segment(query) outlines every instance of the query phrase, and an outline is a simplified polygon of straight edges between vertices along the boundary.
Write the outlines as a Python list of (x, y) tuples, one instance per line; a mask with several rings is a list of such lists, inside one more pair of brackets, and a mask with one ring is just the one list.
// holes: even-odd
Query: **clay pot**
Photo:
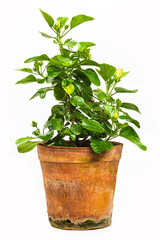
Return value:
[(76, 229), (80, 230), (101, 228), (109, 226), (111, 223), (113, 203), (117, 172), (119, 161), (121, 157), (122, 147), (122, 143), (113, 142), (114, 145), (112, 150), (102, 152), (101, 154), (97, 154), (89, 147), (67, 147), (38, 145), (38, 154), (40, 161), (43, 174), (44, 186), (45, 190), (49, 221), (53, 227), (65, 229)]

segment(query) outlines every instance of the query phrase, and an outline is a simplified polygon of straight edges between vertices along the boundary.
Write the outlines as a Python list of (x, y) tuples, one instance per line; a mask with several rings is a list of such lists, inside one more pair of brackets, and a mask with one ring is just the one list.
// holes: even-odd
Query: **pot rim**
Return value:
[[(78, 150), (83, 150), (86, 149), (84, 150), (91, 149), (92, 149), (91, 146), (83, 147), (73, 147), (59, 146), (50, 146), (44, 145), (40, 143), (36, 144), (39, 146), (41, 146), (52, 149), (68, 149), (73, 150), (71, 149)], [(123, 146), (123, 143), (114, 141), (108, 141), (112, 143), (113, 143), (113, 148), (111, 150), (119, 147), (120, 146), (124, 147)]]

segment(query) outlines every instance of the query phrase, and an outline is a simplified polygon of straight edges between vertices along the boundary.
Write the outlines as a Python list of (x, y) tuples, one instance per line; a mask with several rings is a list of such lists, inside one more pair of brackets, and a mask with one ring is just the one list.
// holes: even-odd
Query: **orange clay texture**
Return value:
[(112, 149), (112, 150), (102, 152), (101, 154), (97, 154), (89, 147), (80, 147), (78, 148), (49, 146), (39, 145), (37, 147), (43, 175), (44, 185), (49, 219), (52, 226), (67, 229), (91, 229), (105, 227), (111, 225), (111, 220), (116, 180), (118, 166), (122, 150), (122, 144), (116, 143)]

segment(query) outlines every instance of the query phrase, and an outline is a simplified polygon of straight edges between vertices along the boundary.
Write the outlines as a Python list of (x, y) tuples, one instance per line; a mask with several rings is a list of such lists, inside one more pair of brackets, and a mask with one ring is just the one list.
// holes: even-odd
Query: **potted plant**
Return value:
[[(25, 63), (34, 63), (33, 68), (23, 68), (18, 70), (29, 73), (27, 77), (17, 82), (17, 84), (37, 83), (40, 85), (47, 82), (47, 87), (40, 88), (30, 99), (38, 97), (44, 99), (48, 91), (53, 91), (54, 98), (59, 102), (52, 107), (50, 116), (44, 125), (42, 133), (35, 121), (31, 122), (34, 129), (32, 136), (21, 138), (16, 141), (17, 146), (19, 153), (25, 153), (37, 147), (43, 175), (46, 198), (49, 220), (52, 226), (65, 229), (91, 229), (109, 226), (111, 222), (114, 195), (118, 165), (121, 155), (122, 147), (121, 143), (111, 141), (118, 136), (125, 138), (137, 145), (141, 150), (147, 150), (146, 146), (141, 143), (138, 135), (131, 125), (141, 128), (139, 122), (133, 118), (128, 114), (127, 110), (133, 110), (140, 113), (138, 108), (134, 103), (123, 102), (115, 96), (120, 93), (136, 93), (138, 90), (129, 90), (122, 87), (119, 84), (124, 77), (129, 73), (105, 63), (99, 64), (91, 58), (90, 48), (96, 44), (92, 42), (77, 42), (71, 38), (64, 38), (72, 29), (85, 22), (95, 19), (85, 15), (78, 15), (72, 18), (68, 26), (68, 17), (58, 17), (56, 23), (50, 15), (40, 10), (44, 18), (53, 32), (53, 36), (40, 32), (42, 36), (51, 39), (59, 48), (59, 53), (55, 56), (49, 57), (45, 54), (27, 59)], [(99, 88), (102, 80), (105, 84), (105, 89)]]

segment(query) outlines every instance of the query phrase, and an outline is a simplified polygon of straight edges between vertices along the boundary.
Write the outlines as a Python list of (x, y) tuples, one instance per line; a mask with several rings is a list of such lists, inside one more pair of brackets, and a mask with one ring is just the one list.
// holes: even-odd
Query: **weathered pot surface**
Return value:
[(76, 229), (81, 230), (101, 228), (109, 226), (111, 223), (113, 204), (114, 193), (115, 189), (118, 166), (121, 155), (123, 144), (115, 142), (111, 142), (114, 144), (112, 150), (102, 152), (101, 154), (97, 154), (89, 147), (70, 147), (48, 146), (38, 144), (37, 148), (42, 170), (45, 190), (49, 221), (53, 227), (65, 229)]

